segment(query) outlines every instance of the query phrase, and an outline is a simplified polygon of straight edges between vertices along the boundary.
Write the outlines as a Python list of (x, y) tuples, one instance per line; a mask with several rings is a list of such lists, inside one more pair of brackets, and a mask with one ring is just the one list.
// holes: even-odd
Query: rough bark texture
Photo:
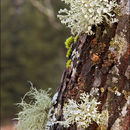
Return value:
[[(61, 81), (61, 83), (57, 91), (58, 94), (57, 101), (54, 105), (51, 112), (50, 121), (55, 115), (56, 121), (61, 121), (64, 119), (63, 115), (63, 111), (62, 109), (65, 102), (69, 99), (73, 99), (79, 102), (79, 95), (84, 91), (88, 93), (94, 88), (99, 88), (99, 95), (93, 95), (102, 103), (99, 107), (99, 111), (106, 109), (109, 111), (109, 118), (107, 127), (104, 129), (113, 130), (128, 130), (129, 126), (129, 112), (130, 112), (128, 100), (129, 92), (129, 78), (130, 78), (129, 74), (130, 70), (129, 61), (130, 48), (129, 43), (129, 30), (130, 32), (129, 16), (127, 6), (128, 2), (129, 1), (125, 0), (121, 2), (122, 6), (122, 15), (119, 19), (118, 24), (114, 24), (112, 27), (105, 25), (100, 26), (96, 31), (96, 36), (88, 36), (85, 34), (80, 35), (78, 41), (72, 44), (72, 51), (76, 50), (80, 55), (79, 57), (73, 57), (71, 54), (70, 58), (73, 59), (71, 63), (70, 67), (65, 69)], [(110, 43), (110, 41), (117, 36), (123, 46), (119, 46), (120, 54), (117, 50), (113, 50), (113, 46)], [(50, 127), (50, 130), (79, 130), (76, 125), (77, 124), (73, 125), (69, 128), (64, 128), (58, 124)], [(93, 130), (100, 129), (96, 123), (92, 123), (86, 130)], [(117, 90), (121, 95), (116, 94)]]

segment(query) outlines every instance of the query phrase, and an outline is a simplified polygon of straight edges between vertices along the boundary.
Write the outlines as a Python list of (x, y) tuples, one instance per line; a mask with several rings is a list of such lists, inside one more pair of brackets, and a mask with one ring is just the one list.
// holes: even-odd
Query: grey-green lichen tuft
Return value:
[[(24, 97), (21, 102), (22, 103), (17, 103), (18, 107), (22, 108), (21, 109), (21, 110), (18, 114), (18, 119), (17, 117), (18, 123), (16, 126), (16, 130), (44, 130), (45, 128), (45, 126), (47, 118), (48, 112), (51, 106), (52, 105), (50, 96), (49, 91), (48, 89), (48, 91), (40, 90), (39, 91), (35, 88), (31, 87), (30, 91), (26, 93)], [(24, 99), (28, 97), (31, 101), (27, 103)]]

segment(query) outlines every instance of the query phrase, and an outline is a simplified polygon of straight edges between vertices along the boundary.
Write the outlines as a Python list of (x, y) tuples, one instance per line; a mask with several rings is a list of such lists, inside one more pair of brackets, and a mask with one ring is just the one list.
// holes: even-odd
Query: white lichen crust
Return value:
[(90, 35), (94, 33), (92, 30), (92, 26), (94, 25), (97, 26), (103, 22), (104, 20), (109, 24), (110, 24), (114, 23), (118, 21), (116, 17), (117, 15), (115, 11), (114, 12), (114, 8), (118, 8), (118, 3), (117, 5), (116, 0), (110, 0), (112, 1), (106, 0), (61, 0), (63, 1), (67, 4), (68, 4), (70, 9), (69, 10), (65, 8), (66, 9), (61, 9), (60, 8), (58, 17), (61, 21), (61, 23), (66, 24), (71, 30), (72, 34), (78, 34), (83, 32), (84, 33), (90, 34)]
[(65, 104), (63, 108), (63, 113), (65, 121), (58, 121), (55, 123), (59, 123), (65, 127), (68, 127), (73, 124), (76, 123), (78, 128), (83, 127), (81, 128), (86, 128), (91, 124), (92, 124), (93, 121), (97, 123), (99, 125), (108, 125), (106, 124), (108, 121), (108, 111), (106, 110), (102, 111), (102, 113), (98, 113), (100, 112), (96, 109), (98, 109), (98, 105), (101, 103), (99, 102), (94, 98), (90, 97), (88, 94), (82, 93), (80, 97), (81, 101), (82, 102), (78, 103), (72, 99), (70, 100), (68, 100), (68, 104)]
[[(41, 90), (37, 91), (35, 88), (31, 87), (31, 90), (26, 94), (22, 100), (22, 102), (17, 104), (22, 110), (18, 113), (18, 119), (17, 117), (18, 122), (16, 126), (16, 129), (19, 130), (41, 130), (45, 129), (45, 126), (47, 118), (48, 112), (50, 108), (52, 103), (51, 101), (50, 94), (49, 95), (48, 91)], [(27, 97), (31, 99), (31, 101), (29, 103), (25, 102), (25, 97)]]

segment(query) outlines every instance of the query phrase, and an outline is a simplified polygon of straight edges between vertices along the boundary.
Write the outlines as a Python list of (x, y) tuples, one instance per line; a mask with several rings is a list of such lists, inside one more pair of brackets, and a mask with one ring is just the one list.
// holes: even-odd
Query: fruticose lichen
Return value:
[(55, 123), (59, 123), (59, 124), (64, 126), (65, 127), (69, 127), (69, 126), (74, 124), (75, 122), (77, 125), (77, 127), (87, 128), (90, 124), (92, 124), (93, 121), (97, 123), (99, 125), (106, 125), (106, 124), (108, 120), (108, 111), (106, 110), (102, 111), (102, 113), (99, 113), (98, 109), (98, 105), (101, 103), (99, 102), (94, 98), (87, 94), (83, 93), (82, 93), (80, 97), (81, 102), (79, 103), (75, 101), (72, 98), (71, 100), (69, 99), (67, 104), (64, 105), (63, 109), (63, 113), (65, 121), (58, 121)]
[(103, 21), (107, 21), (105, 22), (110, 25), (111, 24), (116, 22), (119, 20), (115, 17), (118, 15), (115, 10), (119, 7), (115, 0), (110, 0), (112, 1), (106, 0), (61, 0), (63, 1), (67, 4), (68, 4), (70, 9), (69, 10), (65, 8), (66, 9), (61, 9), (60, 8), (58, 17), (61, 21), (61, 23), (66, 24), (71, 30), (72, 34), (79, 34), (83, 32), (84, 33), (90, 34), (90, 35), (94, 33), (92, 30), (92, 27), (100, 25)]
[[(60, 116), (61, 106), (59, 103), (58, 105), (55, 109), (53, 104), (52, 108), (49, 110), (47, 121), (45, 128), (45, 130), (50, 130), (50, 129), (55, 123), (57, 119), (58, 118), (56, 118), (59, 114)], [(56, 93), (56, 95), (57, 95), (57, 94)], [(55, 95), (54, 96), (55, 98)]]
[[(16, 129), (19, 130), (41, 130), (45, 129), (45, 126), (47, 118), (48, 112), (52, 104), (49, 92), (49, 90), (47, 91), (41, 90), (37, 91), (37, 89), (32, 87), (31, 86), (31, 90), (25, 94), (24, 98), (22, 99), (21, 103), (16, 104), (22, 109), (18, 114), (18, 119), (17, 117), (18, 123), (16, 126)], [(27, 97), (32, 100), (29, 103), (25, 102), (25, 97)]]
[[(53, 109), (55, 108), (53, 106), (49, 111), (46, 125), (45, 126), (45, 130), (50, 130), (50, 127), (54, 125), (54, 122), (56, 122), (56, 117), (57, 109)], [(53, 114), (52, 115), (52, 113), (53, 113)]]

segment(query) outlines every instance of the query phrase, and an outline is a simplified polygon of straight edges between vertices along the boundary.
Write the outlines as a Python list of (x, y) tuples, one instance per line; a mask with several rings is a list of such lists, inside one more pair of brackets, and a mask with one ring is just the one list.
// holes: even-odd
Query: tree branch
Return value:
[(44, 4), (46, 5), (44, 5), (38, 1), (34, 0), (30, 0), (30, 3), (42, 13), (48, 17), (49, 21), (53, 27), (57, 29), (58, 31), (61, 27), (62, 26), (58, 23), (57, 23), (54, 12), (54, 9), (52, 5), (50, 0), (44, 0)]

